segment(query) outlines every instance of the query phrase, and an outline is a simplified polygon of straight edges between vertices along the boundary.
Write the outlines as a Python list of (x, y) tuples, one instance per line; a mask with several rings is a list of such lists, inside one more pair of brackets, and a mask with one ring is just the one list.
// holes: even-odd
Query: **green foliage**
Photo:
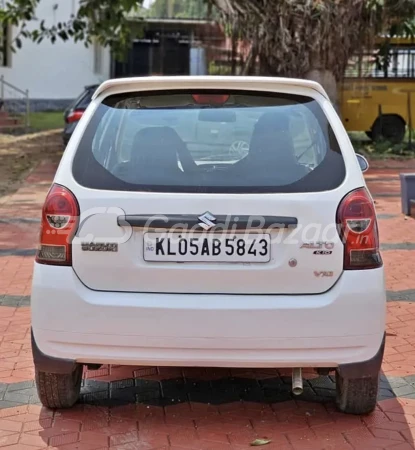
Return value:
[(210, 61), (208, 71), (209, 75), (231, 75), (231, 69), (229, 66), (216, 64), (214, 61)]
[(204, 19), (208, 17), (209, 13), (209, 8), (206, 0), (156, 0), (149, 9), (147, 16), (153, 18), (172, 18), (195, 19)]
[[(14, 41), (14, 46), (19, 49), (27, 38), (39, 43), (45, 39), (55, 42), (59, 40), (83, 41), (87, 46), (96, 40), (103, 46), (109, 46), (118, 58), (122, 56), (131, 44), (132, 38), (142, 34), (144, 22), (136, 17), (215, 18), (220, 16), (224, 22), (227, 35), (235, 35), (253, 43), (253, 51), (246, 64), (252, 67), (258, 56), (262, 74), (304, 77), (312, 70), (327, 70), (333, 73), (338, 81), (342, 78), (349, 59), (362, 45), (368, 46), (380, 32), (392, 36), (415, 36), (415, 0), (220, 0), (156, 0), (149, 11), (142, 8), (142, 0), (80, 0), (80, 6), (76, 14), (57, 24), (41, 21), (36, 29), (26, 26), (36, 15), (36, 8), (41, 0), (6, 0), (4, 8), (0, 8), (0, 21), (15, 26), (20, 30)], [(380, 55), (379, 64), (385, 66), (388, 61), (389, 54), (387, 43)]]
[(383, 140), (375, 142), (357, 140), (353, 140), (353, 145), (356, 152), (361, 154), (372, 159), (375, 158), (386, 158), (405, 157), (409, 157), (414, 158), (414, 149), (410, 149), (408, 142), (404, 142), (399, 144), (395, 144), (391, 143), (386, 140)]
[(399, 1), (393, 0), (368, 0), (372, 3), (371, 7), (375, 9), (381, 23), (383, 23), (383, 28), (379, 32), (384, 32), (386, 38), (379, 50), (376, 61), (377, 69), (386, 71), (390, 64), (392, 56), (391, 51), (391, 42), (393, 38), (400, 37), (413, 39), (415, 43), (415, 0), (403, 0)]
[(53, 43), (59, 40), (66, 41), (71, 39), (76, 42), (81, 41), (88, 47), (94, 40), (103, 46), (108, 46), (120, 60), (124, 56), (134, 37), (139, 37), (143, 34), (145, 17), (162, 18), (170, 17), (181, 18), (207, 18), (211, 13), (211, 5), (208, 0), (156, 0), (149, 10), (142, 7), (143, 0), (80, 0), (80, 4), (77, 12), (65, 21), (51, 24), (42, 20), (37, 28), (28, 27), (28, 22), (36, 17), (36, 8), (41, 0), (8, 0), (3, 8), (0, 7), (0, 20), (3, 24), (18, 27), (19, 31), (14, 40), (13, 50), (21, 48), (26, 38), (38, 43), (42, 42), (45, 38)]
[(114, 53), (121, 56), (129, 46), (133, 37), (142, 33), (142, 24), (128, 20), (127, 16), (135, 13), (141, 6), (143, 0), (81, 0), (77, 13), (69, 17), (67, 21), (49, 24), (42, 20), (37, 29), (28, 28), (27, 23), (36, 17), (36, 8), (41, 0), (8, 0), (4, 8), (0, 8), (0, 21), (4, 24), (19, 27), (19, 32), (14, 41), (15, 47), (20, 48), (23, 43), (23, 38), (30, 39), (39, 44), (43, 39), (47, 39), (54, 43), (58, 39), (65, 41), (72, 39), (76, 42), (81, 41), (88, 47), (95, 39), (103, 46), (109, 46)]

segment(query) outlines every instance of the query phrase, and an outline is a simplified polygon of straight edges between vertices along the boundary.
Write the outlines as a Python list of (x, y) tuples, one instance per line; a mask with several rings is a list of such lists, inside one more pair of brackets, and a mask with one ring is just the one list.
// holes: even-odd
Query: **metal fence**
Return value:
[(30, 103), (29, 90), (23, 90), (5, 80), (5, 78), (2, 74), (0, 77), (0, 128), (5, 128), (9, 129), (16, 128), (20, 128), (24, 127), (29, 128), (30, 124)]

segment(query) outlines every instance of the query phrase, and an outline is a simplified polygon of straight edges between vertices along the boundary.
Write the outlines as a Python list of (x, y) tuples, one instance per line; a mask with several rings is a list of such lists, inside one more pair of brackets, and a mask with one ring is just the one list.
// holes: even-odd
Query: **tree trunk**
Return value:
[(306, 73), (305, 78), (320, 83), (326, 91), (332, 103), (338, 112), (339, 110), (338, 87), (336, 78), (332, 72), (327, 70), (321, 69), (313, 69)]
[(244, 66), (242, 70), (242, 75), (246, 76), (247, 75), (251, 75), (253, 74), (258, 53), (258, 47), (257, 42), (258, 41), (254, 40), (251, 45), (251, 47)]

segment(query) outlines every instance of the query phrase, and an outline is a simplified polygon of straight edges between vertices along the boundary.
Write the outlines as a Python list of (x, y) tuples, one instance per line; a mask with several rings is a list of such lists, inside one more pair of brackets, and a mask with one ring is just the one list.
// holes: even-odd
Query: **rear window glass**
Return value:
[(94, 93), (96, 89), (96, 87), (87, 87), (85, 91), (81, 92), (83, 93), (71, 103), (68, 109), (86, 109), (91, 101)]
[(312, 98), (294, 95), (238, 91), (157, 91), (109, 96), (99, 105), (82, 138), (75, 156), (73, 168), (74, 178), (83, 186), (96, 189), (165, 192), (249, 193), (262, 192), (311, 192), (335, 189), (345, 178), (345, 166), (338, 144), (326, 117), (317, 102)]
[(93, 93), (94, 95), (95, 89), (93, 88), (88, 88), (85, 92), (82, 97), (78, 99), (76, 106), (76, 108), (82, 109), (86, 109), (90, 103), (92, 99)]

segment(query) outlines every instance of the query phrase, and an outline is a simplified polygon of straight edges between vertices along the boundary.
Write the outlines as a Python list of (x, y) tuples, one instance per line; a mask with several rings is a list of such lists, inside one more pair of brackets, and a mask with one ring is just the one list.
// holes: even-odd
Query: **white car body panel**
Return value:
[(385, 326), (385, 295), (382, 269), (345, 272), (335, 287), (325, 294), (305, 296), (157, 294), (126, 293), (93, 291), (84, 286), (70, 267), (41, 266), (36, 263), (33, 283), (32, 306), (32, 322), (37, 346), (47, 355), (89, 363), (116, 363), (121, 364), (232, 367), (335, 367), (342, 364), (369, 360), (376, 354), (382, 342)]
[[(302, 80), (251, 79), (240, 77), (231, 80), (227, 77), (177, 77), (109, 81), (95, 93), (95, 99), (78, 126), (67, 148), (62, 163), (66, 168), (58, 170), (55, 182), (69, 188), (76, 196), (83, 214), (89, 217), (82, 222), (77, 238), (73, 240), (73, 261), (74, 269), (82, 281), (92, 289), (107, 291), (113, 290), (131, 292), (267, 294), (299, 294), (327, 292), (341, 276), (343, 264), (343, 246), (336, 231), (334, 218), (340, 201), (351, 190), (366, 185), (354, 154), (346, 161), (350, 151), (344, 152), (345, 164), (350, 166), (345, 180), (337, 189), (327, 192), (287, 194), (175, 194), (171, 193), (98, 191), (79, 186), (73, 178), (70, 168), (80, 137), (91, 115), (103, 96), (127, 91), (205, 87), (274, 91), (308, 96), (317, 100), (333, 122), (333, 128), (338, 127), (338, 137), (341, 147), (353, 150), (342, 125), (329, 102), (316, 83)], [(144, 242), (142, 230), (134, 229), (130, 238), (127, 230), (117, 226), (117, 216), (132, 214), (192, 214), (198, 216), (207, 211), (220, 215), (294, 216), (298, 218), (299, 226), (296, 230), (280, 232), (271, 249), (272, 260), (268, 265), (248, 264), (225, 264), (221, 265), (201, 264), (147, 263), (142, 259)], [(119, 251), (113, 254), (87, 253), (82, 251), (81, 244), (88, 241), (88, 236), (101, 241), (120, 242)], [(316, 258), (312, 251), (300, 248), (303, 243), (323, 240), (335, 243), (332, 255)], [(332, 277), (317, 277), (314, 272), (333, 271)], [(294, 270), (288, 266), (289, 259), (296, 259), (300, 262)], [(245, 281), (242, 285), (239, 281), (242, 276)], [(300, 277), (303, 281), (296, 283)]]
[[(335, 367), (340, 364), (369, 360), (378, 352), (384, 335), (386, 303), (383, 268), (359, 271), (343, 271), (343, 246), (337, 233), (330, 234), (334, 247), (331, 256), (317, 258), (300, 244), (323, 239), (321, 232), (328, 227), (334, 230), (337, 207), (344, 196), (353, 190), (366, 185), (349, 138), (338, 116), (321, 86), (311, 81), (249, 77), (154, 77), (148, 78), (109, 80), (96, 91), (92, 102), (77, 126), (61, 160), (54, 182), (70, 189), (78, 200), (81, 211), (80, 235), (73, 241), (73, 268), (35, 264), (32, 299), (34, 337), (40, 350), (50, 356), (75, 360), (82, 363), (108, 363), (166, 365), (253, 367)], [(285, 194), (201, 194), (103, 191), (81, 187), (72, 176), (72, 163), (83, 132), (101, 101), (108, 95), (135, 91), (200, 88), (199, 87), (288, 93), (312, 97), (318, 102), (328, 118), (341, 148), (347, 175), (339, 188), (325, 192)], [(126, 241), (126, 230), (117, 225), (117, 216), (127, 214), (202, 214), (207, 211), (219, 215), (272, 215), (297, 217), (302, 230), (311, 224), (321, 224), (320, 234), (301, 235), (298, 244), (272, 243), (271, 262), (267, 264), (183, 264), (144, 262), (142, 229), (134, 229)], [(81, 244), (89, 239), (121, 242), (117, 253), (82, 252)], [(298, 261), (297, 267), (289, 267), (291, 258)], [(327, 277), (318, 276), (324, 272), (333, 272)], [(294, 232), (285, 230), (285, 237)], [(81, 214), (89, 216), (85, 222)]]

